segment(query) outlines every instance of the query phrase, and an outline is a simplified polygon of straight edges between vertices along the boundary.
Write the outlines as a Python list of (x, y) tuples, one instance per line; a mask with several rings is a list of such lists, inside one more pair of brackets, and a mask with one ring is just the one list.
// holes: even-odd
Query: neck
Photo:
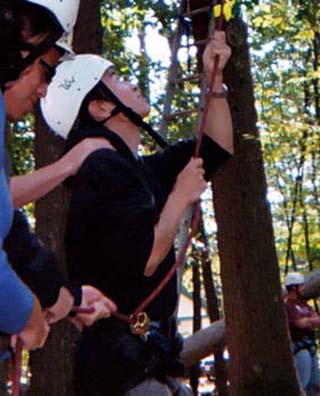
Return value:
[(114, 132), (121, 137), (131, 150), (135, 155), (138, 151), (139, 146), (141, 141), (139, 127), (127, 120), (123, 120), (115, 118), (110, 120), (106, 122), (104, 126)]

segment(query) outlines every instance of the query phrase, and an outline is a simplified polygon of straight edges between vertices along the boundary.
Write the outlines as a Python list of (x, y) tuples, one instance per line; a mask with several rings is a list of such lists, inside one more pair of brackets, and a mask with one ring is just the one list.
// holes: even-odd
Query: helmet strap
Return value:
[(116, 105), (116, 106), (111, 113), (110, 116), (105, 119), (103, 123), (104, 123), (113, 117), (121, 112), (132, 122), (146, 131), (156, 142), (162, 149), (168, 146), (168, 142), (147, 123), (143, 121), (141, 117), (129, 107), (124, 104), (102, 81), (100, 87), (104, 93), (107, 98)]
[(100, 122), (102, 124), (104, 124), (112, 118), (119, 114), (120, 112), (121, 114), (121, 110), (117, 105), (111, 112), (111, 114)]

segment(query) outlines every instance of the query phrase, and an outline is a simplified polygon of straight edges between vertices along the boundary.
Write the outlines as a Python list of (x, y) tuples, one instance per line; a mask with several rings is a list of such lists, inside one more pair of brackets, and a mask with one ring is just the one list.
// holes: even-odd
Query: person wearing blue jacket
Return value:
[[(4, 152), (3, 148), (5, 112), (9, 121), (16, 121), (26, 113), (32, 111), (39, 97), (44, 96), (49, 83), (61, 54), (54, 45), (61, 34), (68, 35), (74, 26), (79, 5), (79, 0), (55, 0), (48, 2), (44, 0), (20, 0), (14, 1), (0, 0), (0, 20), (3, 30), (0, 34), (0, 87), (4, 93), (4, 99), (1, 90), (0, 157), (0, 299), (0, 331), (13, 334), (18, 333), (26, 348), (33, 349), (43, 346), (49, 330), (38, 299), (20, 279), (12, 269), (3, 248), (3, 239), (7, 235), (12, 219), (12, 207), (4, 165)], [(14, 204), (20, 206), (44, 195), (77, 170), (88, 154), (102, 146), (101, 141), (90, 140), (79, 146), (69, 155), (52, 164), (29, 175), (19, 177), (11, 190)], [(90, 286), (82, 286), (82, 307), (89, 301), (94, 301), (95, 312), (89, 315), (76, 315), (81, 324), (89, 325), (101, 317), (107, 317), (115, 307), (101, 292)], [(50, 310), (51, 323), (64, 317), (72, 307), (74, 300), (70, 293), (63, 293), (66, 288), (60, 288), (58, 301)]]
[[(20, 333), (20, 337), (27, 348), (36, 348), (42, 346), (48, 334), (49, 330), (37, 298), (19, 278), (10, 266), (3, 248), (3, 240), (10, 229), (13, 211), (7, 181), (4, 170), (4, 144), (5, 110), (2, 92), (0, 92), (0, 330), (9, 333)], [(1, 54), (0, 59), (0, 84), (2, 91), (9, 82), (18, 78), (21, 73), (33, 63), (34, 59), (47, 49), (47, 46), (51, 45), (63, 34), (63, 29), (54, 14), (49, 10), (26, 1), (11, 2), (2, 0), (0, 4), (0, 20), (1, 24), (0, 41)], [(29, 31), (31, 26), (34, 32)], [(40, 45), (44, 45), (43, 50)], [(43, 21), (46, 24), (44, 28)]]
[[(25, 326), (29, 319), (34, 304), (37, 303), (37, 308), (41, 308), (40, 307), (31, 292), (16, 275), (9, 265), (6, 255), (3, 249), (3, 240), (10, 228), (12, 219), (12, 206), (3, 167), (4, 162), (3, 139), (3, 133), (5, 121), (5, 114), (3, 98), (1, 93), (0, 100), (0, 209), (0, 298), (0, 326), (1, 330), (10, 333), (19, 333)], [(45, 325), (42, 331), (46, 332)]]

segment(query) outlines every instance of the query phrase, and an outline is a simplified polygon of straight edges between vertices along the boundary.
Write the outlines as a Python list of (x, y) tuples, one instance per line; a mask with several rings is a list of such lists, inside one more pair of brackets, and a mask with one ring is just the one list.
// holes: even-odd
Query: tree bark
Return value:
[[(72, 395), (72, 344), (70, 341), (72, 337), (71, 326), (65, 320), (53, 326), (48, 340), (44, 348), (31, 354), (30, 362), (32, 373), (29, 394), (40, 396)], [(35, 216), (37, 220), (36, 227), (37, 234), (44, 244), (55, 252), (58, 264), (61, 270), (66, 273), (64, 257), (64, 245), (63, 241), (64, 229), (68, 198), (65, 190), (61, 186), (36, 203)], [(62, 140), (54, 136), (47, 131), (44, 123), (38, 115), (36, 123), (36, 166), (41, 167), (53, 162), (61, 155), (63, 144)]]
[(256, 123), (256, 114), (254, 108), (253, 88), (251, 79), (246, 27), (238, 20), (233, 20), (228, 36), (233, 38), (233, 55), (226, 74), (226, 81), (231, 92), (230, 99), (235, 131), (235, 156), (214, 179), (214, 200), (218, 231), (218, 241), (221, 263), (228, 347), (231, 360), (229, 368), (230, 396), (298, 396), (300, 393), (292, 358), (281, 291), (278, 263), (275, 248), (270, 209), (266, 199), (266, 184), (260, 143)]
[[(73, 358), (74, 344), (76, 340), (75, 331), (65, 319), (53, 327), (48, 341), (42, 350), (32, 353), (31, 357), (32, 377), (29, 394), (39, 396), (69, 396), (73, 395), (72, 386)], [(37, 202), (35, 213), (37, 222), (36, 226), (37, 234), (47, 247), (53, 249), (56, 254), (61, 269), (66, 273), (66, 266), (64, 258), (64, 234), (66, 214), (68, 205), (68, 197), (66, 191), (60, 187)], [(102, 30), (100, 20), (100, 0), (81, 0), (79, 15), (75, 32), (74, 49), (79, 52), (89, 52), (100, 53), (102, 46)], [(64, 144), (61, 139), (54, 136), (48, 131), (46, 126), (38, 115), (36, 123), (36, 167), (41, 167), (53, 162), (61, 155)]]

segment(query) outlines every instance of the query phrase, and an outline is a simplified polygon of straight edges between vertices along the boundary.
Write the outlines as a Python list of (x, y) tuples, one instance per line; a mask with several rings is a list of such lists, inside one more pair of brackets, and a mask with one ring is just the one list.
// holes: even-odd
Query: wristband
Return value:
[(224, 83), (222, 86), (222, 91), (218, 92), (213, 92), (211, 93), (211, 97), (219, 99), (223, 98), (227, 98), (228, 96), (229, 91), (227, 86)]

